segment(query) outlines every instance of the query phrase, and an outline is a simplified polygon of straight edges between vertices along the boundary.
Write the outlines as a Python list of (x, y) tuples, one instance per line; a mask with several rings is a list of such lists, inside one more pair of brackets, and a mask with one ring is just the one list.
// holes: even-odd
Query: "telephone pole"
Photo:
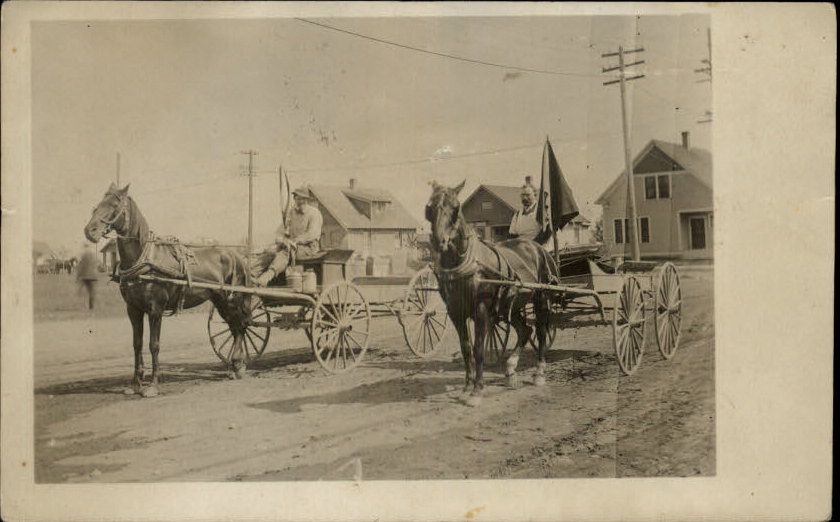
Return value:
[[(696, 82), (699, 83), (712, 82), (712, 52), (710, 28), (707, 28), (707, 35), (708, 57), (701, 60), (703, 67), (694, 70), (694, 72), (700, 74), (702, 78)], [(710, 123), (712, 120), (712, 112), (708, 109), (705, 113), (705, 119), (697, 120), (697, 123)]]
[(602, 54), (602, 58), (617, 56), (620, 63), (616, 66), (602, 68), (602, 73), (619, 70), (619, 79), (604, 82), (603, 86), (619, 83), (620, 88), (624, 153), (627, 182), (627, 195), (630, 218), (630, 224), (627, 231), (632, 247), (632, 256), (634, 261), (640, 261), (640, 252), (635, 200), (635, 193), (630, 146), (630, 136), (626, 105), (626, 82), (645, 77), (644, 73), (628, 77), (625, 71), (628, 67), (644, 64), (644, 59), (629, 64), (625, 64), (625, 55), (643, 52), (643, 48), (625, 50), (620, 45), (617, 52)]
[(120, 152), (116, 152), (116, 184), (119, 189), (120, 186)]
[(248, 229), (248, 236), (247, 241), (248, 245), (248, 255), (250, 256), (253, 250), (253, 181), (256, 174), (254, 170), (253, 157), (259, 154), (253, 150), (249, 150), (247, 151), (242, 151), (241, 154), (248, 155), (248, 170), (246, 174), (248, 176), (249, 184), (249, 206)]

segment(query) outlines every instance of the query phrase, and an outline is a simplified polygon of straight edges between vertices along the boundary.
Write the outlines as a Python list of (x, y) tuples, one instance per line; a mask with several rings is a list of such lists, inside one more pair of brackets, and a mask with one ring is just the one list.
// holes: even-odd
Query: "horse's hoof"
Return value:
[(537, 386), (544, 386), (546, 383), (546, 379), (544, 375), (536, 375), (534, 379), (534, 385)]
[(517, 374), (513, 374), (505, 376), (506, 382), (506, 386), (511, 389), (518, 389), (521, 385), (520, 380)]
[(245, 369), (238, 369), (234, 371), (234, 375), (236, 380), (242, 380), (247, 378), (247, 374)]
[(141, 390), (137, 389), (130, 388), (126, 388), (123, 390), (123, 394), (129, 396), (127, 395), (132, 395), (139, 394)]
[(143, 389), (141, 393), (144, 398), (148, 398), (155, 397), (159, 395), (159, 391), (157, 387), (153, 385), (147, 387)]

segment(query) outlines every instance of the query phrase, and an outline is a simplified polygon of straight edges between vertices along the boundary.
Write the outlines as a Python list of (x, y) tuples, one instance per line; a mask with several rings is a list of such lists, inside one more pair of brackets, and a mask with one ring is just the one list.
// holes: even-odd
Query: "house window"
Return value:
[(667, 175), (649, 176), (645, 176), (644, 180), (645, 190), (645, 199), (670, 199), (670, 176), (666, 174)]
[(640, 239), (641, 243), (650, 243), (650, 236), (649, 221), (648, 217), (639, 218), (640, 227)]
[[(622, 244), (630, 241), (629, 228), (629, 219), (615, 219), (614, 222), (615, 240), (615, 244)], [(650, 243), (650, 236), (649, 217), (642, 217), (638, 218), (639, 226), (640, 243)]]
[(622, 220), (618, 219), (614, 219), (614, 235), (616, 244), (624, 244), (624, 228), (622, 225)]
[(658, 195), (659, 199), (670, 199), (670, 175), (661, 175), (657, 177), (658, 187)]
[(657, 184), (655, 176), (647, 176), (644, 178), (645, 190), (645, 199), (656, 199), (657, 195)]
[(505, 225), (506, 226), (492, 226), (492, 241), (496, 242), (508, 239), (509, 235), (509, 227)]
[(481, 202), (481, 207), (482, 211), (489, 211), (493, 209), (493, 205), (492, 201)]

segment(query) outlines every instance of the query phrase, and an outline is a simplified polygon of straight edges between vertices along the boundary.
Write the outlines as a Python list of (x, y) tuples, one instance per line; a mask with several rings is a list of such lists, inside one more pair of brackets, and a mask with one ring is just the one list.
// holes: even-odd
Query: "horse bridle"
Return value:
[[(128, 200), (127, 196), (121, 196), (111, 193), (117, 199), (119, 207), (113, 218), (107, 219), (101, 217), (97, 217), (98, 221), (105, 226), (105, 230), (102, 237), (106, 237), (111, 231), (115, 231), (114, 225), (121, 217), (125, 217), (124, 229), (128, 231), (129, 225)], [(117, 233), (118, 237), (128, 237), (121, 235), (118, 231)]]

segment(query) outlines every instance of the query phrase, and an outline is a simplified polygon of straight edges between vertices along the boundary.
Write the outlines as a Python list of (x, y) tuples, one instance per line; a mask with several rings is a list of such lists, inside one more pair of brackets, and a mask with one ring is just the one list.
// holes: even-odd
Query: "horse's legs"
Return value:
[(527, 324), (524, 315), (523, 307), (517, 307), (511, 315), (511, 324), (517, 333), (517, 343), (513, 350), (511, 350), (506, 360), (506, 370), (505, 368), (506, 383), (509, 388), (517, 388), (521, 385), (516, 372), (522, 348), (530, 336), (530, 329)]
[(141, 394), (142, 382), (144, 375), (144, 365), (142, 352), (143, 346), (142, 344), (143, 340), (144, 324), (143, 326), (144, 313), (142, 309), (138, 309), (130, 305), (127, 305), (127, 312), (132, 326), (133, 334), (134, 364), (134, 372), (132, 384), (132, 388), (124, 390), (126, 394)]
[(536, 292), (533, 303), (536, 317), (536, 329), (538, 344), (538, 360), (534, 383), (537, 387), (545, 385), (545, 376), (546, 360), (545, 356), (546, 348), (547, 334), (551, 317), (551, 309), (548, 296), (543, 292)]
[(162, 311), (155, 311), (148, 314), (150, 333), (149, 347), (152, 359), (152, 375), (150, 385), (142, 390), (143, 397), (153, 397), (159, 394), (158, 386), (159, 380), (159, 362), (160, 338), (162, 319)]
[(479, 301), (476, 305), (475, 320), (475, 332), (473, 348), (473, 354), (476, 368), (474, 386), (472, 395), (479, 399), (483, 391), (483, 376), (484, 346), (486, 337), (491, 326), (491, 315), (487, 303), (483, 301)]
[(453, 320), (458, 336), (462, 355), (465, 365), (465, 378), (464, 393), (468, 392), (474, 380), (474, 377), (472, 367), (472, 345), (470, 344), (466, 320), (457, 321)]
[(243, 355), (244, 331), (246, 327), (246, 317), (250, 319), (252, 300), (246, 300), (240, 297), (232, 296), (227, 297), (220, 293), (212, 293), (210, 299), (221, 317), (225, 320), (233, 336), (231, 357), (229, 362), (230, 378), (241, 379), (245, 377), (246, 366)]
[(231, 358), (231, 368), (236, 379), (242, 379), (246, 377), (246, 362), (243, 357), (244, 351), (244, 336), (242, 332), (238, 332), (236, 329), (232, 329), (234, 337), (234, 346)]

